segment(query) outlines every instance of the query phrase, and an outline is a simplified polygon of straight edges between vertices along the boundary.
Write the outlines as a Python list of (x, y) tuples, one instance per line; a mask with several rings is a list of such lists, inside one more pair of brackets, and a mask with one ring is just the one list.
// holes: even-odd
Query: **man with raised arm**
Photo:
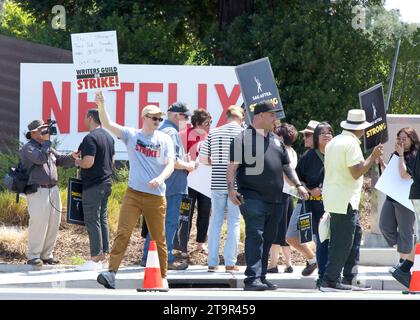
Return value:
[(161, 274), (163, 280), (164, 288), (168, 286), (166, 278), (167, 274), (167, 250), (165, 238), (165, 224), (166, 202), (165, 194), (166, 188), (165, 181), (172, 173), (174, 169), (174, 147), (171, 139), (168, 135), (157, 130), (162, 119), (163, 112), (156, 105), (146, 105), (141, 112), (144, 126), (140, 129), (125, 127), (111, 121), (104, 105), (104, 101), (101, 91), (96, 96), (95, 101), (98, 107), (100, 120), (104, 127), (110, 131), (126, 145), (130, 164), (128, 186), (121, 205), (117, 234), (110, 255), (109, 270), (98, 275), (97, 281), (108, 289), (115, 289), (115, 277), (128, 245), (133, 229), (138, 221), (141, 214), (144, 216), (152, 239), (157, 243)]

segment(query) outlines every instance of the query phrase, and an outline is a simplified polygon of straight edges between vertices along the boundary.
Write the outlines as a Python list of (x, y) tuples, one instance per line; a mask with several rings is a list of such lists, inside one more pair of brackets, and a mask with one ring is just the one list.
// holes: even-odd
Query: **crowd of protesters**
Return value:
[[(279, 122), (277, 115), (280, 110), (270, 101), (263, 101), (255, 105), (251, 120), (245, 125), (246, 113), (242, 107), (230, 106), (226, 111), (227, 124), (211, 129), (212, 118), (209, 112), (198, 108), (191, 113), (186, 103), (176, 102), (169, 106), (166, 121), (161, 109), (153, 104), (144, 107), (141, 114), (143, 127), (139, 129), (125, 127), (110, 121), (101, 92), (96, 95), (97, 109), (88, 110), (85, 123), (90, 132), (84, 139), (78, 150), (68, 155), (61, 155), (49, 146), (45, 123), (37, 119), (28, 125), (28, 142), (21, 150), (22, 163), (30, 170), (30, 184), (39, 187), (28, 195), (29, 223), (28, 264), (37, 265), (59, 263), (52, 256), (61, 217), (50, 210), (61, 210), (61, 201), (58, 195), (56, 165), (81, 167), (83, 186), (83, 206), (90, 243), (91, 260), (78, 267), (77, 271), (98, 270), (109, 260), (109, 267), (98, 275), (98, 282), (107, 288), (115, 288), (115, 278), (133, 231), (141, 215), (147, 232), (141, 264), (146, 265), (150, 238), (156, 241), (162, 277), (167, 288), (167, 270), (183, 270), (188, 268), (189, 252), (182, 252), (183, 262), (176, 261), (173, 251), (180, 213), (181, 200), (186, 197), (191, 198), (188, 238), (196, 211), (196, 251), (206, 256), (208, 272), (240, 272), (237, 263), (242, 214), (245, 226), (245, 258), (246, 264), (244, 289), (253, 291), (274, 290), (278, 287), (267, 280), (267, 273), (278, 273), (279, 257), (283, 255), (286, 273), (293, 273), (291, 248), (298, 250), (307, 260), (301, 276), (309, 276), (318, 268), (317, 288), (324, 291), (370, 290), (356, 278), (362, 234), (359, 217), (359, 207), (364, 174), (375, 164), (379, 164), (383, 171), (386, 166), (382, 158), (383, 146), (378, 144), (365, 161), (360, 146), (363, 130), (370, 126), (362, 109), (352, 109), (341, 123), (342, 132), (335, 136), (330, 123), (310, 120), (304, 130), (298, 131), (292, 124)], [(415, 213), (388, 196), (381, 210), (380, 229), (390, 247), (396, 246), (401, 261), (389, 271), (402, 284), (409, 286), (419, 228)], [(104, 128), (126, 144), (130, 166), (128, 184), (120, 211), (117, 233), (110, 251), (107, 221), (107, 201), (111, 191), (111, 180), (114, 152), (114, 140)], [(397, 133), (394, 156), (398, 158), (398, 171), (402, 179), (413, 179), (410, 198), (418, 215), (420, 208), (420, 177), (419, 140), (414, 128), (403, 128)], [(200, 166), (211, 166), (211, 197), (188, 187), (188, 175)], [(311, 212), (313, 245), (300, 240), (299, 215)], [(320, 239), (319, 222), (327, 217), (330, 223), (329, 239)], [(301, 132), (303, 136), (304, 145), (307, 150), (299, 157), (292, 147)], [(220, 265), (219, 253), (221, 249), (222, 228), (226, 218), (227, 223), (223, 254), (224, 267)], [(53, 199), (55, 209), (41, 210), (50, 203), (49, 197)]]

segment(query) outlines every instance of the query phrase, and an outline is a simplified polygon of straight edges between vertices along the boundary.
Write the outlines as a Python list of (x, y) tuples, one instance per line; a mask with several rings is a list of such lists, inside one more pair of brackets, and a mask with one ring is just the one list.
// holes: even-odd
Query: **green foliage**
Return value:
[(74, 256), (71, 256), (69, 259), (71, 265), (80, 265), (86, 262), (86, 260), (82, 257), (78, 255)]
[(128, 162), (126, 161), (118, 161), (116, 165), (116, 167), (114, 171), (114, 175), (113, 180), (116, 182), (123, 182), (127, 183), (128, 179), (129, 171)]
[(8, 172), (10, 167), (14, 167), (18, 164), (19, 160), (19, 156), (18, 151), (19, 147), (19, 143), (20, 142), (16, 141), (11, 144), (11, 147), (9, 152), (0, 153), (0, 192), (5, 189), (4, 185), (3, 184), (3, 178), (7, 172)]
[[(153, 64), (236, 65), (266, 56), (270, 59), (287, 117), (286, 121), (292, 123), (299, 129), (304, 127), (309, 119), (326, 120), (339, 132), (339, 121), (345, 118), (348, 108), (359, 108), (358, 93), (382, 81), (386, 94), (397, 38), (401, 36), (401, 47), (391, 103), (392, 113), (420, 113), (419, 79), (420, 61), (420, 25), (400, 23), (397, 11), (386, 12), (380, 0), (342, 0), (333, 2), (320, 0), (307, 1), (301, 0), (280, 1), (248, 0), (254, 9), (244, 14), (235, 13), (228, 20), (233, 23), (223, 24), (220, 18), (224, 7), (231, 14), (228, 0), (213, 1), (209, 0), (161, 1), (103, 0), (83, 1), (69, 0), (60, 2), (66, 9), (66, 30), (55, 30), (51, 28), (51, 8), (58, 3), (52, 0), (31, 1), (27, 0), (6, 1), (5, 13), (0, 23), (0, 33), (65, 49), (71, 49), (70, 33), (106, 30), (117, 30), (120, 63)], [(366, 30), (354, 29), (355, 14), (353, 10), (355, 5), (361, 5), (366, 8)]]
[(75, 167), (71, 168), (69, 168), (57, 167), (58, 182), (59, 188), (64, 189), (66, 189), (68, 185), (68, 182), (69, 178), (76, 178), (76, 174), (77, 170)]
[(29, 217), (27, 213), (26, 202), (25, 196), (20, 197), (19, 203), (16, 203), (16, 194), (11, 192), (7, 191), (0, 191), (0, 223), (2, 224), (9, 225), (28, 226)]

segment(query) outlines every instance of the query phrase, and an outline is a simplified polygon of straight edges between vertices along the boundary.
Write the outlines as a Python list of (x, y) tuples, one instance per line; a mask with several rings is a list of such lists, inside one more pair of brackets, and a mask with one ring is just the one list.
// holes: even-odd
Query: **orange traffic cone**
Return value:
[(156, 242), (155, 240), (151, 240), (150, 242), (147, 260), (144, 276), (142, 288), (137, 289), (138, 292), (153, 291), (168, 291), (168, 289), (163, 287), (161, 274)]
[(408, 292), (409, 293), (415, 294), (416, 293), (420, 293), (420, 244), (416, 244), (416, 248), (414, 262), (412, 269), (412, 273), (411, 277), (410, 286)]

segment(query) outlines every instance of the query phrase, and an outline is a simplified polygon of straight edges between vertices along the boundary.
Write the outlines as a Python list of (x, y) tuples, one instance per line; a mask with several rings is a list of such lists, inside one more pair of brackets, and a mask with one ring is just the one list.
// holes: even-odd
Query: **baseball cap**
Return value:
[(264, 112), (272, 112), (272, 113), (276, 112), (280, 112), (281, 111), (280, 107), (279, 109), (275, 109), (275, 104), (268, 100), (266, 100), (256, 104), (254, 108), (254, 115)]
[(191, 114), (188, 107), (187, 108), (187, 104), (183, 102), (176, 102), (172, 104), (168, 107), (168, 112), (172, 112), (183, 113), (189, 116), (191, 115)]
[(162, 110), (158, 107), (154, 105), (148, 105), (144, 107), (141, 114), (143, 118), (146, 114), (158, 114), (165, 115), (165, 113), (161, 111)]
[(28, 124), (28, 130), (31, 131), (35, 131), (42, 127), (47, 127), (48, 125), (42, 120), (33, 120), (32, 122)]

